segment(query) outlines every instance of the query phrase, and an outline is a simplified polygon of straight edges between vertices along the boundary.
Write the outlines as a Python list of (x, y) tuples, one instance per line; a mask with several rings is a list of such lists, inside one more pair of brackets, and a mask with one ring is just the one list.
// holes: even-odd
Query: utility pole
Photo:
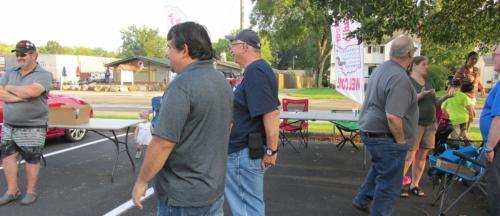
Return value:
[(241, 31), (244, 27), (244, 6), (243, 1), (245, 0), (240, 0), (240, 29)]
[(294, 62), (297, 57), (298, 56), (293, 56), (292, 59), (292, 71), (294, 71)]

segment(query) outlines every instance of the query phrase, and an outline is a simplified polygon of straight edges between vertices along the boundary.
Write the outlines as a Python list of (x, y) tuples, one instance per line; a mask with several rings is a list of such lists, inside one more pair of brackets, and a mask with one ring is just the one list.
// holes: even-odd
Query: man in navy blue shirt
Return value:
[[(500, 143), (500, 85), (498, 81), (494, 88), (490, 92), (483, 109), (480, 120), (480, 128), (484, 139), (486, 139), (486, 159), (491, 163), (487, 172), (487, 188), (489, 205), (490, 215), (495, 216), (500, 215), (500, 207), (498, 204), (498, 200), (500, 200), (500, 159), (498, 156), (500, 153), (499, 141)], [(493, 59), (495, 66), (495, 71), (500, 74), (500, 45), (497, 45), (494, 50), (493, 55)]]
[(279, 112), (278, 85), (274, 72), (268, 63), (261, 58), (260, 49), (260, 39), (254, 31), (245, 28), (235, 36), (226, 36), (232, 43), (231, 50), (238, 64), (245, 69), (242, 82), (236, 88), (234, 92), (233, 123), (229, 144), (225, 190), (225, 195), (233, 216), (247, 215), (258, 216), (265, 215), (265, 208), (263, 188), (264, 170), (276, 164), (279, 135)]

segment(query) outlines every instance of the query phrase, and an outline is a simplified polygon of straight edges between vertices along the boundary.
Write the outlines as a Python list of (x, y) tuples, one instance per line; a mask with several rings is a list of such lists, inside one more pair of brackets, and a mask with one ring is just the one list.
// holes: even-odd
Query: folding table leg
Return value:
[(112, 132), (114, 136), (114, 139), (111, 139), (115, 145), (116, 149), (116, 156), (113, 167), (111, 175), (111, 183), (114, 183), (114, 175), (118, 161), (120, 152), (119, 145), (117, 138), (113, 130)]
[[(116, 156), (112, 171), (111, 178), (111, 183), (114, 183), (114, 175), (119, 158), (120, 153), (124, 151), (125, 151), (128, 157), (130, 162), (131, 162), (133, 173), (135, 173), (135, 164), (130, 154), (128, 146), (128, 136), (130, 127), (127, 127), (127, 129), (125, 137), (125, 142), (121, 142), (119, 141), (115, 131), (113, 130), (110, 131), (112, 132), (113, 136), (114, 137), (109, 139), (112, 140), (115, 145), (116, 149)], [(120, 144), (123, 144), (124, 146), (124, 150), (121, 150), (120, 148)]]
[(127, 127), (127, 131), (126, 132), (124, 146), (125, 144), (125, 150), (128, 156), (129, 160), (131, 163), (133, 170), (134, 174), (136, 169), (135, 164), (130, 153), (128, 145), (128, 140), (130, 127)]

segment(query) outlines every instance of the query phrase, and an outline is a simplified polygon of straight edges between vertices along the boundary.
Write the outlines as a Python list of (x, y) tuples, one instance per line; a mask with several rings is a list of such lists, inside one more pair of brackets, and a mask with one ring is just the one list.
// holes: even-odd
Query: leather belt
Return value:
[(361, 132), (361, 135), (364, 136), (371, 138), (393, 138), (395, 137), (391, 134), (393, 133), (389, 133), (373, 132)]

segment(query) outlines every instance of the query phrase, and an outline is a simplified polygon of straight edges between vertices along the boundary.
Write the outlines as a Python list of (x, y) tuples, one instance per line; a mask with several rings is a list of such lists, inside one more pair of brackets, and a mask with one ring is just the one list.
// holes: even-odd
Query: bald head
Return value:
[(402, 59), (407, 58), (411, 58), (408, 54), (410, 53), (409, 52), (413, 50), (414, 46), (413, 39), (407, 36), (403, 35), (395, 39), (391, 46), (390, 53), (391, 57), (394, 57)]
[(500, 73), (500, 44), (497, 44), (493, 51), (492, 56), (494, 64), (494, 70), (498, 73)]

